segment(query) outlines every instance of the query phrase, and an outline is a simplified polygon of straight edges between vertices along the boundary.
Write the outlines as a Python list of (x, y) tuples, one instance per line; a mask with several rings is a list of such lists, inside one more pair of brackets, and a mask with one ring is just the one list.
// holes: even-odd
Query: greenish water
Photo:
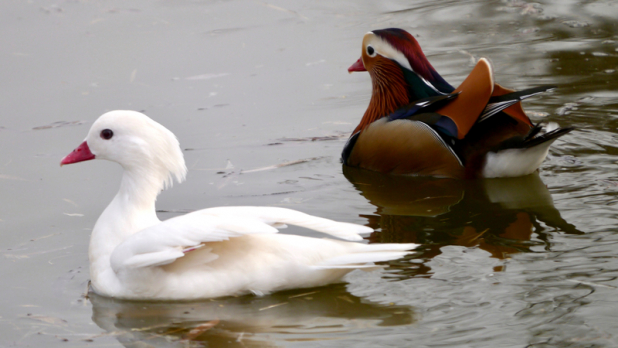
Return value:
[[(0, 277), (3, 281), (0, 300), (0, 347), (349, 347), (614, 347), (618, 345), (616, 230), (618, 90), (618, 3), (611, 1), (348, 1), (344, 2), (178, 1), (11, 1), (0, 4), (0, 102)], [(417, 252), (377, 273), (354, 272), (345, 284), (279, 293), (263, 297), (248, 296), (187, 303), (134, 303), (84, 296), (89, 278), (87, 250), (90, 229), (118, 188), (120, 167), (101, 161), (59, 168), (59, 160), (82, 141), (92, 121), (107, 110), (132, 109), (145, 112), (177, 134), (190, 169), (187, 182), (163, 193), (157, 203), (162, 219), (184, 211), (220, 205), (270, 205), (288, 207), (316, 215), (375, 227), (369, 242), (416, 242), (422, 245)], [(559, 89), (524, 102), (533, 121), (552, 121), (578, 129), (555, 142), (539, 174), (522, 178), (463, 182), (443, 179), (389, 178), (340, 167), (339, 155), (347, 136), (360, 119), (369, 100), (371, 86), (368, 74), (347, 74), (347, 69), (360, 55), (361, 38), (368, 30), (396, 26), (414, 33), (434, 67), (454, 86), (462, 81), (480, 56), (493, 61), (497, 83), (516, 89), (554, 83)], [(291, 228), (284, 232), (320, 236), (305, 230)]]

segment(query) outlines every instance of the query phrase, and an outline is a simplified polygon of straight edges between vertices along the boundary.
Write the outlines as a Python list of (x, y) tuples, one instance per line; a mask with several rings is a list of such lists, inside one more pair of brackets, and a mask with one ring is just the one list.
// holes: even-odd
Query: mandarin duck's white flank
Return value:
[(372, 263), (400, 258), (416, 247), (415, 244), (367, 244), (336, 240), (277, 234), (277, 229), (289, 224), (305, 227), (351, 241), (361, 241), (360, 233), (372, 232), (367, 227), (315, 217), (289, 209), (270, 207), (221, 207), (201, 210), (161, 222), (155, 214), (155, 200), (161, 190), (172, 185), (172, 180), (183, 181), (187, 170), (177, 139), (170, 131), (145, 115), (134, 111), (112, 111), (101, 116), (92, 126), (84, 142), (61, 161), (62, 165), (93, 159), (105, 159), (119, 163), (124, 169), (119, 191), (98, 219), (92, 233), (89, 251), (91, 280), (94, 291), (105, 296), (127, 299), (151, 299), (172, 300), (208, 298), (251, 293), (262, 294), (285, 289), (319, 286), (338, 281), (350, 271), (359, 268), (376, 268)]

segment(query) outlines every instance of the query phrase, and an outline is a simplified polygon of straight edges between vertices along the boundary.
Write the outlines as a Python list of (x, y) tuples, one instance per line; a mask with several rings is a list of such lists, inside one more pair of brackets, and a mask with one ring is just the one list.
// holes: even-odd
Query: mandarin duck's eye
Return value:
[(108, 140), (112, 138), (113, 136), (113, 131), (109, 129), (105, 129), (101, 131), (100, 136), (103, 139)]
[(367, 46), (367, 54), (370, 56), (374, 56), (375, 52), (374, 48), (371, 46)]

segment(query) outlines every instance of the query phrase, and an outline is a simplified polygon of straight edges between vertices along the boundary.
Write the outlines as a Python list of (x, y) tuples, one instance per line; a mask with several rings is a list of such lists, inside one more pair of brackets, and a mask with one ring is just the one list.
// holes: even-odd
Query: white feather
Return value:
[(399, 252), (395, 251), (384, 251), (382, 252), (371, 251), (364, 253), (353, 253), (335, 257), (324, 261), (312, 267), (315, 269), (346, 268), (362, 265), (369, 263), (398, 259), (408, 254), (408, 251), (403, 251)]

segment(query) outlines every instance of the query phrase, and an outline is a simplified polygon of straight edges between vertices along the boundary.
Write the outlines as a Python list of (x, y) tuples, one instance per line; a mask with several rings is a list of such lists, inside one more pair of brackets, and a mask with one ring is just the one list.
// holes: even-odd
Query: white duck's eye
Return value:
[(371, 57), (375, 56), (376, 53), (373, 47), (371, 46), (367, 46), (366, 50), (368, 55)]
[(100, 136), (103, 139), (108, 140), (112, 138), (113, 136), (113, 131), (109, 129), (105, 129), (101, 131)]

